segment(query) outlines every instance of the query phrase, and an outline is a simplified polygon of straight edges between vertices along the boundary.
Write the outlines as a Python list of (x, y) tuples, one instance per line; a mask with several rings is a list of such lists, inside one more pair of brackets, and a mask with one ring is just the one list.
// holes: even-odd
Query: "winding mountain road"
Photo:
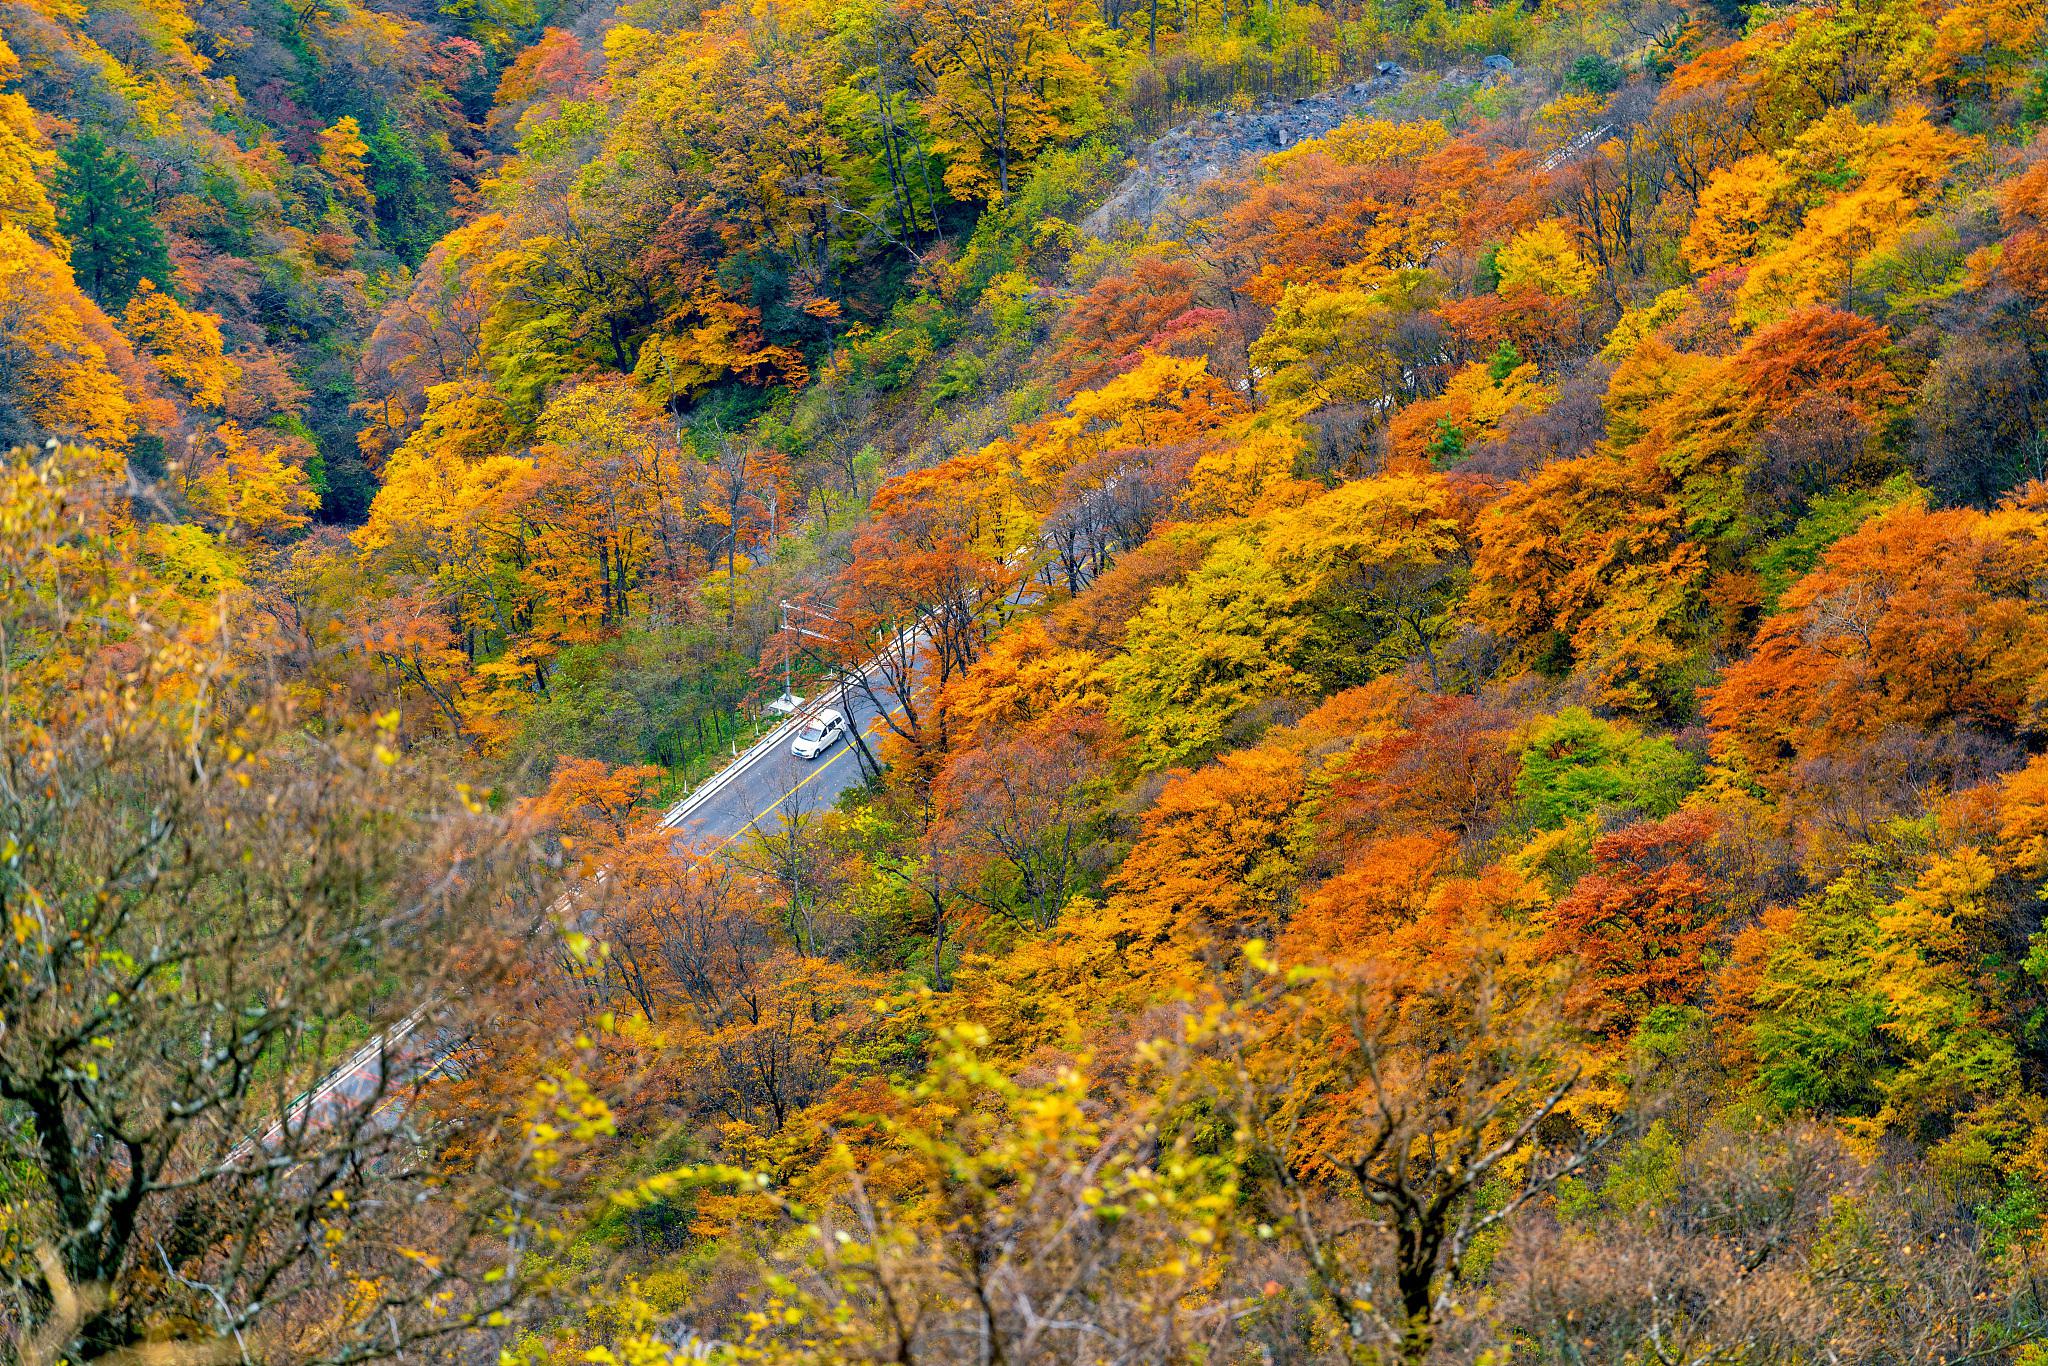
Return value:
[[(864, 780), (861, 748), (851, 737), (854, 729), (867, 738), (868, 750), (902, 706), (884, 682), (884, 658), (901, 657), (907, 647), (920, 653), (928, 640), (922, 628), (910, 628), (842, 683), (824, 685), (726, 767), (668, 809), (659, 823), (680, 835), (678, 854), (709, 857), (757, 829), (771, 834), (793, 811), (827, 809)], [(371, 1040), (319, 1080), (262, 1133), (243, 1140), (232, 1152), (230, 1166), (272, 1150), (291, 1132), (321, 1127), (352, 1107), (370, 1106), (382, 1115), (395, 1103), (394, 1084), (425, 1080), (447, 1065), (451, 1050), (444, 1033), (430, 1026), (436, 1002), (427, 1002)], [(853, 724), (848, 733), (814, 759), (802, 760), (790, 751), (792, 739), (814, 714), (828, 707), (844, 711)], [(1004, 613), (1039, 597), (1042, 589), (1027, 574), (1000, 601)], [(580, 893), (572, 887), (550, 908), (555, 914), (566, 910)], [(1027, 553), (1021, 547), (1009, 560), (1014, 566)]]
[[(708, 856), (726, 848), (757, 827), (772, 832), (791, 811), (827, 809), (864, 780), (859, 748), (845, 735), (812, 761), (797, 758), (789, 748), (794, 735), (818, 711), (829, 706), (844, 711), (872, 743), (887, 725), (869, 690), (850, 680), (844, 688), (826, 687), (770, 730), (726, 767), (665, 812), (660, 823), (681, 835), (679, 852)], [(260, 1135), (243, 1140), (230, 1155), (230, 1166), (274, 1149), (288, 1132), (322, 1128), (346, 1111), (363, 1106), (381, 1107), (392, 1100), (397, 1083), (423, 1080), (444, 1064), (448, 1048), (439, 1031), (429, 1027), (433, 1004), (422, 1005), (371, 1040), (320, 1079)], [(560, 911), (579, 893), (571, 889), (556, 905)], [(872, 691), (887, 701), (887, 691), (878, 685)], [(878, 666), (871, 663), (862, 673), (871, 677)]]

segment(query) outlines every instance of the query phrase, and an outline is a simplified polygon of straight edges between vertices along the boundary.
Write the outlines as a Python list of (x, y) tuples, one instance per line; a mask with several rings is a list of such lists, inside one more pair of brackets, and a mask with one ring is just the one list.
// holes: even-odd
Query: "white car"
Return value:
[(792, 742), (791, 751), (796, 757), (807, 760), (815, 759), (833, 746), (846, 732), (846, 718), (840, 711), (827, 709), (818, 713), (810, 719)]

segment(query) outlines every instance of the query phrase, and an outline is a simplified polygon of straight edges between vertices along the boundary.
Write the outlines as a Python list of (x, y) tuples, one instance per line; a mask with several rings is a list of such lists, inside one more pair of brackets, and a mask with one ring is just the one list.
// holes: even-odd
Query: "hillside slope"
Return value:
[[(117, 1295), (74, 1338), (82, 1358), (167, 1340), (296, 1360), (398, 1353), (434, 1335), (517, 1362), (2041, 1362), (2048, 1326), (2036, 1271), (2048, 1174), (2048, 464), (2048, 15), (1957, 0), (1756, 6), (1102, 8), (918, 3), (623, 7), (495, 48), (493, 94), (461, 117), (503, 151), (454, 177), (438, 236), (389, 216), (337, 114), (295, 158), (281, 132), (186, 134), (302, 190), (248, 201), (251, 271), (347, 257), (381, 266), (305, 268), (335, 302), (292, 351), (197, 292), (236, 271), (184, 189), (143, 229), (144, 160), (53, 123), (55, 45), (8, 67), (0, 152), (32, 167), (4, 208), (10, 423), (85, 444), (11, 462), (1, 583), (30, 648), (0, 653), (0, 716), (59, 783), (1, 783), (37, 882), (0, 856), (19, 984), (59, 983), (0, 1038), (0, 1090), (14, 1171), (78, 1151), (88, 1179), (4, 1187)], [(466, 1040), (431, 1086), (358, 1116), (389, 1159), (324, 1153), (337, 1198), (267, 1223), (301, 1298), (284, 1313), (194, 1289), (242, 1259), (220, 1213), (269, 1176), (217, 1171), (151, 1193), (137, 1254), (105, 1254), (90, 1209), (142, 1166), (99, 1145), (104, 1086), (215, 1074), (186, 1044), (235, 1007), (302, 1032), (233, 1070), (275, 1088), (430, 998)], [(871, 662), (880, 773), (827, 808), (795, 762), (749, 836), (683, 849), (657, 813), (744, 737), (787, 677), (811, 692)], [(313, 530), (300, 401), (235, 416), (261, 375), (311, 376), (326, 317), (359, 341), (351, 438), (376, 482), (356, 524)], [(163, 960), (141, 929), (72, 940), (134, 892), (176, 927), (263, 926), (262, 971), (301, 992), (269, 1014), (228, 953)], [(222, 836), (177, 840), (190, 880), (135, 879), (115, 838), (186, 795)], [(130, 480), (153, 432), (185, 444), (154, 503)], [(15, 1256), (24, 1324), (56, 1322), (52, 1274)], [(208, 270), (159, 289), (122, 279), (158, 251)], [(299, 986), (285, 940), (321, 945), (335, 984)], [(70, 791), (92, 796), (80, 858), (58, 836)]]
[[(889, 775), (846, 811), (809, 812), (740, 853), (738, 882), (682, 893), (660, 875), (610, 888), (608, 1005), (634, 1021), (601, 1056), (629, 1156), (601, 1178), (641, 1192), (577, 1245), (648, 1278), (535, 1340), (536, 1354), (703, 1339), (761, 1359), (1331, 1360), (1936, 1359), (1962, 1351), (2024, 1361), (2044, 1322), (2026, 1270), (2036, 1244), (2040, 883), (2034, 839), (2044, 618), (2032, 592), (2045, 506), (2027, 434), (2039, 405), (2037, 29), (1975, 29), (1979, 14), (1865, 6), (1758, 17), (1741, 37), (1696, 20), (1645, 49), (1378, 95), (1372, 114), (1214, 175), (1215, 122), (1160, 138), (1121, 187), (1031, 210), (1014, 292), (979, 303), (1027, 352), (964, 372), (1012, 397), (998, 431), (958, 433), (885, 483), (813, 601), (844, 626), (840, 658), (915, 620), (934, 636), (907, 718), (881, 736)], [(679, 951), (667, 919), (680, 904), (729, 936)], [(549, 799), (581, 812), (587, 774), (564, 775)], [(1016, 611), (1016, 575), (1036, 572), (1048, 598)], [(1174, 213), (1152, 212), (1164, 177), (1186, 167)]]

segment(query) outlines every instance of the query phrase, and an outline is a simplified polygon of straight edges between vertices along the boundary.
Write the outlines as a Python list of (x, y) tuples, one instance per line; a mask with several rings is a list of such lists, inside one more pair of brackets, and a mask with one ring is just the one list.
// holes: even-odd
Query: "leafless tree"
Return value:
[(1606, 1209), (1565, 1224), (1544, 1216), (1524, 1221), (1501, 1252), (1496, 1326), (1527, 1344), (1531, 1361), (1574, 1363), (1638, 1357), (1664, 1366), (1831, 1361), (1922, 1363), (2001, 1360), (2039, 1336), (2041, 1299), (2034, 1251), (2020, 1242), (2002, 1253), (1987, 1244), (1984, 1230), (1912, 1160), (1895, 1153), (1858, 1157), (1826, 1125), (1795, 1120), (1782, 1126), (1743, 1130), (1713, 1125), (1685, 1140), (1660, 1125), (1650, 1133), (1636, 1168), (1656, 1174), (1653, 1182), (1621, 1183)]
[(1452, 931), (1426, 964), (1377, 963), (1356, 971), (1288, 977), (1248, 1007), (1251, 1025), (1234, 1039), (1232, 1104), (1257, 1168), (1270, 1174), (1258, 1193), (1272, 1224), (1288, 1231), (1306, 1263), (1308, 1286), (1340, 1328), (1348, 1360), (1419, 1363), (1431, 1358), (1440, 1325), (1466, 1291), (1465, 1266), (1479, 1240), (1582, 1168), (1619, 1129), (1592, 1130), (1567, 1121), (1561, 1108), (1582, 1082), (1558, 973), (1515, 961), (1508, 939), (1469, 928)]
[[(8, 532), (0, 541), (0, 908), (9, 930), (0, 963), (0, 1168), (18, 1174), (0, 1243), (0, 1321), (24, 1361), (371, 1360), (481, 1325), (505, 1306), (517, 1285), (523, 1227), (547, 1202), (530, 1181), (520, 1142), (478, 1141), (466, 1170), (445, 1169), (436, 1156), (450, 1136), (419, 1101), (461, 1018), (411, 1014), (456, 985), (451, 964), (484, 965), (464, 947), (498, 937), (505, 914), (530, 919), (549, 894), (539, 861), (515, 829), (457, 801), (454, 788), (399, 754), (387, 725), (300, 713), (298, 700), (263, 664), (237, 652), (227, 615), (190, 623), (152, 613), (159, 603), (100, 531), (90, 486), (72, 482), (60, 456), (37, 467), (18, 457), (4, 472)], [(302, 1102), (301, 1089), (401, 1021), (388, 1048), (373, 1043)]]
[(1104, 766), (1103, 733), (1099, 718), (1082, 718), (1054, 733), (1023, 735), (989, 741), (953, 756), (939, 782), (934, 837), (965, 857), (968, 864), (1001, 868), (1013, 882), (1034, 925), (1050, 927), (1064, 907), (1085, 847), (1085, 827), (1098, 799), (1091, 780), (1100, 777)]

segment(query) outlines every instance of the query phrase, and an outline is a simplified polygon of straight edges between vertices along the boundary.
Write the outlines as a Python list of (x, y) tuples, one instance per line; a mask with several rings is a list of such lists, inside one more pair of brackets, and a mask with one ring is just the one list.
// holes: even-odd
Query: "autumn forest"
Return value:
[(1212, 1363), (2048, 1366), (2048, 2), (2009, 0), (0, 0), (0, 1216), (0, 1353), (23, 1364)]

